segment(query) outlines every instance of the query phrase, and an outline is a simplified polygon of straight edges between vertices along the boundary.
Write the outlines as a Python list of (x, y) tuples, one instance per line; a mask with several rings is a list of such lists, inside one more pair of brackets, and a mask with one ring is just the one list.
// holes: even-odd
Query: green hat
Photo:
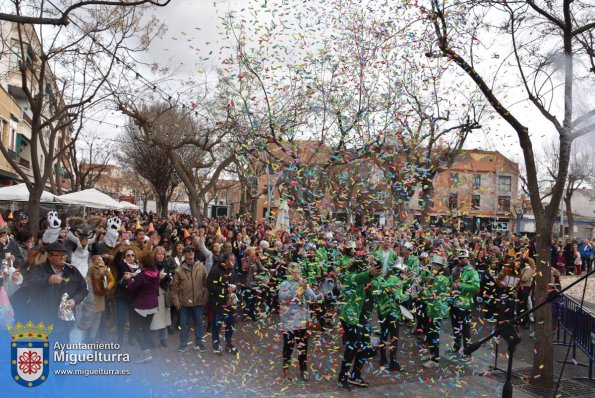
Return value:
[(0, 226), (0, 234), (8, 233), (8, 229), (6, 224), (4, 224)]

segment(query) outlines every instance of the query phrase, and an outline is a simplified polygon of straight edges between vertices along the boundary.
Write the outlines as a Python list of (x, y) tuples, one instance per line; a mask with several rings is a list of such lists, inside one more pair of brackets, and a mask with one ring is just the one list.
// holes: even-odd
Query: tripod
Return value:
[(554, 291), (549, 294), (546, 299), (531, 309), (505, 321), (487, 336), (476, 342), (471, 344), (464, 349), (464, 355), (470, 355), (482, 346), (482, 345), (496, 336), (500, 335), (508, 344), (508, 364), (506, 374), (506, 380), (503, 387), (502, 394), (502, 398), (512, 398), (513, 389), (511, 380), (512, 376), (513, 355), (517, 346), (521, 341), (521, 337), (516, 327), (516, 323), (523, 318), (536, 311), (540, 308), (558, 299), (562, 294), (581, 282), (586, 280), (590, 275), (595, 274), (595, 268), (559, 291)]

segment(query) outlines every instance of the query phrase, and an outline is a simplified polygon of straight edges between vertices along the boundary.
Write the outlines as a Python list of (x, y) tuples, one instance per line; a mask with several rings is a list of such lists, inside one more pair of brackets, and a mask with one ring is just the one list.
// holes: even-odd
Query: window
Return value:
[(479, 174), (474, 174), (473, 177), (473, 188), (475, 189), (479, 189), (481, 186), (481, 175)]
[(23, 54), (24, 54), (26, 61), (26, 65), (32, 65), (34, 57), (33, 51), (29, 43), (23, 42), (21, 47), (19, 40), (13, 38), (12, 42), (11, 57), (12, 68), (18, 68)]
[(473, 195), (472, 198), (472, 208), (476, 210), (480, 209), (480, 195)]
[(453, 210), (458, 208), (458, 193), (451, 193), (449, 196), (449, 209)]
[(498, 189), (499, 191), (510, 192), (512, 188), (511, 184), (512, 180), (512, 176), (499, 176), (498, 183)]
[(10, 131), (9, 149), (16, 152), (16, 138), (17, 136), (16, 129), (12, 128), (11, 127)]
[(510, 211), (510, 197), (508, 196), (498, 196), (498, 210), (509, 211)]
[(508, 222), (495, 222), (493, 225), (494, 232), (495, 231), (508, 231)]

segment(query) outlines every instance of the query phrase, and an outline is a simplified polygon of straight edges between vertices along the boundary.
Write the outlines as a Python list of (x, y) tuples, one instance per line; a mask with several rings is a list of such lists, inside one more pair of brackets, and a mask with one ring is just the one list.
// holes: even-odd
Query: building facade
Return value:
[[(7, 157), (16, 162), (20, 170), (31, 179), (33, 179), (32, 157), (32, 147), (36, 145), (36, 150), (40, 167), (40, 173), (44, 173), (45, 162), (42, 141), (47, 149), (50, 142), (48, 129), (44, 130), (36, 142), (32, 142), (32, 114), (29, 101), (23, 89), (23, 80), (27, 81), (33, 96), (38, 95), (39, 87), (36, 75), (41, 45), (33, 25), (22, 25), (20, 38), (16, 23), (0, 21), (0, 125), (1, 139), (8, 156), (0, 153), (0, 186), (7, 186), (24, 181), (23, 179), (10, 164)], [(43, 110), (44, 117), (51, 117), (62, 102), (53, 72), (47, 68), (44, 73), (46, 84), (43, 90), (45, 108)], [(68, 191), (71, 185), (65, 175), (65, 165), (68, 161), (65, 156), (58, 156), (52, 165), (51, 177), (45, 187), (55, 191)], [(67, 126), (58, 131), (53, 143), (55, 152), (69, 144), (73, 127)], [(24, 63), (26, 73), (21, 73), (19, 67)]]
[[(456, 224), (461, 228), (473, 231), (485, 228), (501, 231), (516, 231), (517, 214), (519, 167), (518, 163), (513, 162), (497, 151), (463, 150), (456, 158), (451, 167), (447, 170), (438, 174), (433, 181), (433, 192), (429, 216), (433, 219), (450, 219), (451, 224)], [(415, 193), (409, 203), (409, 208), (416, 216), (420, 217), (423, 204), (419, 196), (419, 188)]]

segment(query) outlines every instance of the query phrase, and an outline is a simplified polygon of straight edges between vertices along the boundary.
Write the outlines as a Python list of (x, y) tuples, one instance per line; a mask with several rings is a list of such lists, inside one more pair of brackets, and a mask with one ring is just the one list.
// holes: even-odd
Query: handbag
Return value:
[(170, 288), (169, 284), (168, 284), (165, 290), (164, 295), (164, 302), (166, 307), (173, 307), (173, 300), (171, 296)]

